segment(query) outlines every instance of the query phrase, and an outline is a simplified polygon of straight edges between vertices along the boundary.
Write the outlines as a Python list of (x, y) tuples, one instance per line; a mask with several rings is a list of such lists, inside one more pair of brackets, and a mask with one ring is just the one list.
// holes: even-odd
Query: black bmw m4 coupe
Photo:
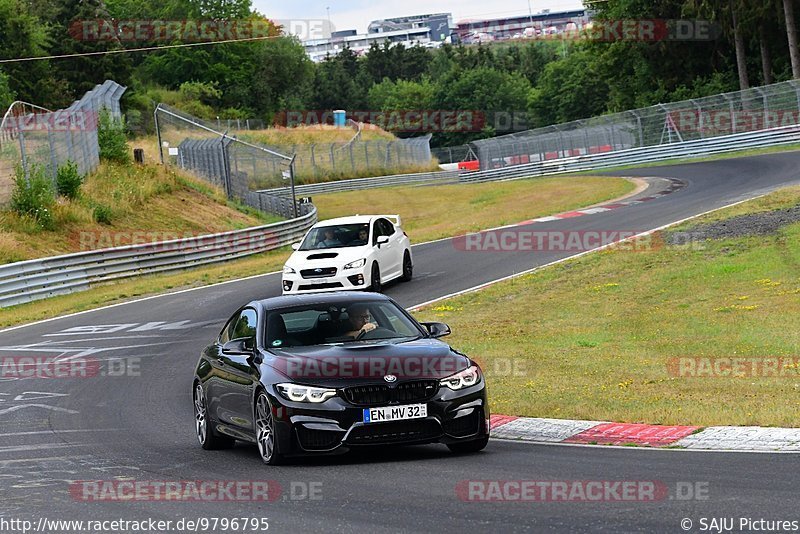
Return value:
[(256, 444), (263, 462), (273, 465), (293, 456), (342, 453), (359, 447), (404, 444), (443, 443), (455, 452), (477, 452), (488, 444), (490, 416), (484, 376), (477, 363), (438, 339), (451, 331), (443, 323), (419, 323), (389, 297), (377, 293), (336, 293), (278, 297), (247, 303), (232, 316), (214, 341), (202, 351), (195, 373), (193, 389), (196, 434), (203, 449), (227, 448), (239, 440)]

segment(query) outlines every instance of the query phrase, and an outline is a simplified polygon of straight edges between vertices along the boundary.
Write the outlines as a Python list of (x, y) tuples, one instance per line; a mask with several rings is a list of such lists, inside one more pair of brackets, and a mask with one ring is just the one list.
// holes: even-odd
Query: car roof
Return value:
[(322, 293), (299, 295), (288, 295), (272, 297), (252, 302), (251, 304), (257, 304), (268, 310), (314, 304), (346, 304), (354, 301), (365, 302), (383, 302), (391, 300), (387, 296), (379, 293), (350, 291), (339, 291), (341, 292)]
[(385, 216), (379, 215), (357, 215), (353, 216), (350, 216), (335, 218), (317, 222), (313, 227), (320, 227), (344, 224), (359, 224), (368, 223), (377, 218)]

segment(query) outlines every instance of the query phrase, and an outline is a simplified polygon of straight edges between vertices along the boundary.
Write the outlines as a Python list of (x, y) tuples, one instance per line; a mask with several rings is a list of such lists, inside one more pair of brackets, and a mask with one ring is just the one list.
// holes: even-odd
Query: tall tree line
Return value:
[[(286, 36), (264, 41), (172, 49), (156, 52), (103, 55), (0, 64), (0, 109), (15, 98), (52, 108), (62, 107), (108, 77), (128, 86), (124, 104), (146, 116), (153, 101), (169, 98), (199, 115), (230, 117), (258, 117), (270, 120), (284, 110), (390, 110), (394, 109), (477, 110), (486, 116), (485, 124), (466, 132), (438, 132), (435, 144), (453, 144), (502, 133), (499, 112), (513, 113), (523, 126), (535, 127), (686, 98), (693, 98), (800, 77), (796, 0), (609, 0), (590, 3), (597, 20), (671, 20), (710, 21), (718, 31), (708, 40), (587, 39), (509, 42), (478, 46), (445, 45), (435, 50), (416, 47), (376, 45), (360, 56), (348, 49), (317, 64), (310, 62), (298, 40)], [(129, 42), (116, 38), (93, 40), (74, 38), (76, 20), (267, 20), (246, 0), (0, 0), (0, 59), (72, 54), (166, 44), (162, 42)], [(281, 28), (271, 26), (270, 32), (278, 37)]]

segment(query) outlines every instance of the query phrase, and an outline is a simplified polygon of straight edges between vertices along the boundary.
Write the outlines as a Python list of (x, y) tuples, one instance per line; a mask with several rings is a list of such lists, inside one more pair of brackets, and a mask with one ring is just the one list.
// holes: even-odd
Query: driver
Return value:
[(356, 304), (348, 308), (348, 317), (346, 327), (350, 329), (342, 335), (356, 338), (363, 333), (366, 333), (377, 328), (377, 324), (370, 322), (370, 314), (366, 305), (360, 304)]

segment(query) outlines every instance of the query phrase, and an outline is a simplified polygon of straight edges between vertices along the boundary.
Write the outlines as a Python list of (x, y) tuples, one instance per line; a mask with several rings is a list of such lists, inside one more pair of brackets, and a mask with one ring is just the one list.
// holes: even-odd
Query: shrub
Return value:
[(103, 108), (99, 113), (98, 140), (101, 159), (124, 164), (130, 163), (131, 157), (128, 147), (125, 129), (124, 119), (118, 120), (114, 119), (107, 109)]
[(111, 224), (113, 216), (113, 211), (109, 206), (99, 203), (94, 206), (93, 211), (93, 217), (96, 222), (102, 224)]
[(17, 167), (14, 180), (15, 184), (11, 200), (11, 207), (20, 216), (32, 218), (42, 229), (52, 230), (54, 226), (52, 210), (55, 203), (55, 197), (50, 179), (46, 174), (44, 168), (38, 165), (31, 164), (27, 178), (22, 167)]
[(80, 193), (80, 188), (83, 182), (84, 177), (79, 173), (77, 164), (69, 159), (66, 163), (58, 168), (57, 173), (56, 182), (58, 194), (70, 199), (77, 199)]

